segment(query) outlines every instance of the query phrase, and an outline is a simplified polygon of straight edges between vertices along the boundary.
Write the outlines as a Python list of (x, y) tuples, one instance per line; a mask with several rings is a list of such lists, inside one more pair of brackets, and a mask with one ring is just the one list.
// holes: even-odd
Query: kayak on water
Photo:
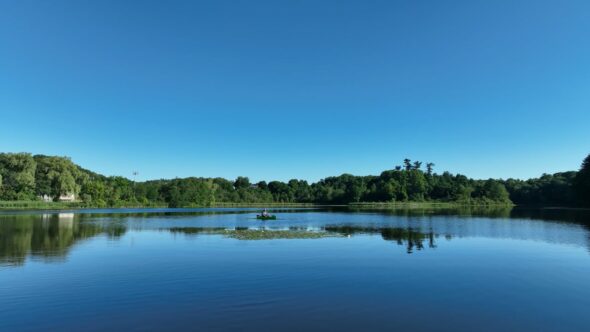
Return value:
[(276, 215), (266, 215), (268, 216), (261, 215), (257, 215), (256, 217), (257, 219), (266, 220), (276, 220)]
[(266, 208), (260, 214), (256, 216), (257, 219), (266, 220), (275, 220), (277, 216), (269, 214)]

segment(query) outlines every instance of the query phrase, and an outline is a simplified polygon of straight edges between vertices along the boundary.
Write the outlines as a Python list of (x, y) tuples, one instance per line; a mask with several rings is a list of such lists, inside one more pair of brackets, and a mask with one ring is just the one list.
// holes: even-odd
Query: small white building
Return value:
[(75, 195), (74, 193), (68, 193), (63, 195), (62, 194), (59, 198), (59, 201), (70, 202), (71, 202), (76, 200)]
[[(68, 202), (72, 202), (76, 200), (75, 194), (73, 193), (66, 193), (68, 194), (61, 195), (58, 200), (59, 201)], [(53, 201), (53, 197), (50, 196), (46, 194), (43, 195), (39, 197), (45, 202), (49, 202)]]

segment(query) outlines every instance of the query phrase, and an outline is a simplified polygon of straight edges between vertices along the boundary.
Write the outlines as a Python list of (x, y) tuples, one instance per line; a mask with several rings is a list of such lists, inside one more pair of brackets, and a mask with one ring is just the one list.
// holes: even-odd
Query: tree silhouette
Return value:
[(576, 175), (573, 185), (577, 200), (581, 205), (590, 206), (590, 153), (584, 160), (581, 166), (580, 170)]
[(404, 160), (404, 166), (406, 171), (408, 171), (412, 169), (412, 167), (411, 160), (407, 158), (405, 159)]
[(236, 189), (243, 188), (247, 188), (250, 186), (250, 182), (248, 177), (244, 177), (240, 176), (235, 180), (234, 185), (234, 186)]
[(434, 168), (435, 164), (431, 162), (428, 162), (426, 165), (427, 169), (427, 173), (428, 175), (432, 175), (433, 171), (433, 166)]

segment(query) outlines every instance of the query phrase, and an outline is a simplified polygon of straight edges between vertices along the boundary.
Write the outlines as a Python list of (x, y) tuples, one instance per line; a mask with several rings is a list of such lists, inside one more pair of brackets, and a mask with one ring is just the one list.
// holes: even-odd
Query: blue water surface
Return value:
[(188, 330), (211, 331), (388, 331), (406, 329), (417, 331), (589, 331), (590, 324), (590, 212), (582, 210), (469, 209), (355, 210), (339, 208), (315, 209), (273, 209), (279, 220), (266, 222), (255, 219), (255, 209), (159, 209), (3, 212), (0, 216), (0, 331), (11, 331)]

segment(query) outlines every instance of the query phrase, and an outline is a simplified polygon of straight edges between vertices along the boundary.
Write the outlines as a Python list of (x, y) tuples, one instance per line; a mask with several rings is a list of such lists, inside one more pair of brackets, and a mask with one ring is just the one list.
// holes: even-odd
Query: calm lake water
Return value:
[(279, 220), (263, 222), (255, 219), (256, 210), (248, 209), (185, 209), (93, 210), (50, 212), (0, 212), (0, 331), (54, 330), (59, 331), (101, 330), (300, 331), (382, 331), (402, 330), (423, 331), (590, 331), (590, 212), (586, 210), (532, 210), (500, 208), (496, 209), (420, 210), (274, 209)]

